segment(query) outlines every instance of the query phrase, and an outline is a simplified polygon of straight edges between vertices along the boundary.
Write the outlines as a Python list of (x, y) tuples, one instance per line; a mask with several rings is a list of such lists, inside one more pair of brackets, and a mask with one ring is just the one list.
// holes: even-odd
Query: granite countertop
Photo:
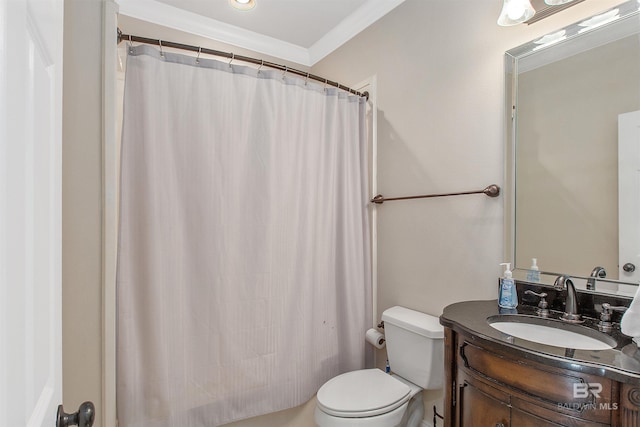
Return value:
[[(527, 315), (536, 316), (535, 307), (520, 305), (515, 309), (503, 309), (498, 307), (497, 300), (488, 301), (468, 301), (451, 304), (445, 308), (440, 318), (441, 324), (458, 332), (465, 332), (477, 339), (483, 340), (491, 344), (504, 346), (514, 357), (534, 361), (559, 368), (595, 374), (626, 383), (640, 384), (640, 352), (637, 345), (619, 331), (619, 325), (609, 334), (619, 343), (616, 348), (604, 350), (583, 350), (559, 347), (542, 344), (511, 336), (497, 330), (489, 325), (487, 318), (498, 315)], [(583, 326), (597, 330), (597, 320), (587, 318)], [(552, 311), (549, 319), (557, 319), (562, 313)]]

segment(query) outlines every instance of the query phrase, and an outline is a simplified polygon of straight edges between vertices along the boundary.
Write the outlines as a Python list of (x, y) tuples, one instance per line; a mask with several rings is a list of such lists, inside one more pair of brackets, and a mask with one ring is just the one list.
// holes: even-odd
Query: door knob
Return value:
[(623, 270), (626, 272), (634, 272), (635, 270), (635, 265), (631, 263), (627, 263), (623, 265)]
[(77, 425), (79, 427), (91, 427), (95, 419), (95, 408), (93, 402), (88, 401), (81, 404), (78, 411), (74, 413), (68, 414), (64, 412), (63, 405), (59, 405), (58, 407), (56, 423), (56, 427), (65, 427)]

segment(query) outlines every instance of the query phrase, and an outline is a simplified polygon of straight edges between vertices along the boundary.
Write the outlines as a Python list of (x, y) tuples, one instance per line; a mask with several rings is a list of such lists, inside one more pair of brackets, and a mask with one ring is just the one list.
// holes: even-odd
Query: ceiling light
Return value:
[(241, 10), (249, 10), (254, 8), (256, 4), (256, 0), (228, 0), (230, 5), (235, 8)]
[(565, 4), (570, 2), (574, 0), (544, 0), (544, 1), (547, 5), (551, 5), (553, 6)]
[(509, 26), (518, 24), (524, 22), (533, 17), (535, 11), (529, 0), (504, 0), (503, 7), (497, 22), (499, 26)]

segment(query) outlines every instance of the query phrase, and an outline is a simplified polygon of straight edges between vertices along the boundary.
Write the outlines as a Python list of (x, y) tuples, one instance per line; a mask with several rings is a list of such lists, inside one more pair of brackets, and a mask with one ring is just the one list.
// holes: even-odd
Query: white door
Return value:
[(640, 282), (640, 277), (640, 110), (619, 115), (618, 121), (619, 179), (619, 277), (622, 281)]
[(62, 400), (61, 365), (61, 177), (63, 0), (0, 0), (0, 425), (10, 427), (55, 425), (57, 406)]

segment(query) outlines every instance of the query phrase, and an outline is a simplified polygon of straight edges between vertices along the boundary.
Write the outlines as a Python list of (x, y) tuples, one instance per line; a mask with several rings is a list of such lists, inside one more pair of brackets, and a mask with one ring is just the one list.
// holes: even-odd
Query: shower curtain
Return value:
[(372, 322), (369, 243), (365, 104), (364, 99), (283, 73), (160, 51), (148, 46), (130, 47), (126, 70), (121, 171), (121, 208), (117, 282), (117, 408), (120, 427), (208, 427), (296, 406), (310, 399), (326, 380), (346, 370), (363, 368), (367, 354), (363, 335)]

